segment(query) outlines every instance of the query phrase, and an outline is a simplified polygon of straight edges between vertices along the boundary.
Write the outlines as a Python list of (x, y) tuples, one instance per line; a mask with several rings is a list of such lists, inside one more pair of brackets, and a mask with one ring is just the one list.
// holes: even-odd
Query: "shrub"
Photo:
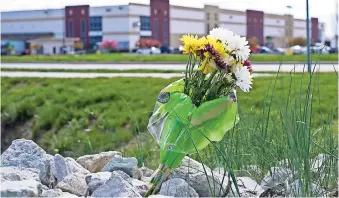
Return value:
[(118, 42), (114, 40), (104, 40), (101, 44), (101, 48), (107, 50), (116, 50), (118, 46)]
[(146, 38), (148, 39), (141, 39), (136, 43), (136, 47), (139, 48), (144, 48), (159, 47), (161, 46), (161, 43), (159, 41), (152, 39)]
[(295, 37), (297, 38), (293, 38), (289, 39), (288, 44), (289, 46), (293, 46), (297, 45), (304, 46), (306, 45), (306, 39), (302, 37)]

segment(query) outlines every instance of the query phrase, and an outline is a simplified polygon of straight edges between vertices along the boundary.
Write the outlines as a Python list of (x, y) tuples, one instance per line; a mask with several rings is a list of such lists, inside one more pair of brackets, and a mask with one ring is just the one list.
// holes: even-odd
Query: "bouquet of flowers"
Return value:
[(237, 111), (236, 87), (246, 92), (250, 91), (252, 81), (251, 72), (252, 74), (251, 62), (247, 60), (250, 54), (248, 43), (245, 38), (235, 34), (233, 32), (223, 28), (216, 28), (212, 30), (208, 36), (201, 37), (190, 35), (185, 35), (180, 38), (183, 44), (184, 53), (189, 55), (184, 78), (174, 82), (163, 89), (158, 96), (153, 113), (149, 120), (148, 129), (159, 145), (160, 147), (160, 163), (159, 167), (152, 176), (151, 182), (153, 185), (146, 195), (155, 194), (161, 186), (173, 169), (178, 167), (186, 154), (194, 153), (204, 148), (212, 141), (221, 141), (224, 135), (228, 130), (232, 129), (239, 119)]

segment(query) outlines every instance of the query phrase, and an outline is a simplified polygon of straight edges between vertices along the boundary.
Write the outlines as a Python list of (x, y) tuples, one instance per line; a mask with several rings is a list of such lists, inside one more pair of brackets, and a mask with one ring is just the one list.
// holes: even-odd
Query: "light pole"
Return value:
[(285, 23), (286, 27), (285, 34), (285, 47), (288, 47), (289, 46), (288, 43), (291, 37), (293, 37), (293, 19), (294, 21), (292, 14), (292, 7), (291, 5), (287, 5), (286, 8), (288, 9), (287, 16), (287, 22)]
[(309, 0), (306, 0), (306, 27), (307, 31), (306, 29), (307, 43), (307, 60), (308, 72), (311, 72), (311, 68), (310, 53), (310, 28), (309, 11)]

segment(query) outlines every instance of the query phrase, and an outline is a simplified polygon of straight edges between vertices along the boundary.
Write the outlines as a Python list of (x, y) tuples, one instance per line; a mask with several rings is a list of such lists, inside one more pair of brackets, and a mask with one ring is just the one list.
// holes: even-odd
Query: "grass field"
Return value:
[[(158, 162), (158, 147), (146, 129), (148, 119), (152, 112), (154, 104), (160, 90), (175, 79), (135, 78), (89, 79), (44, 79), (2, 78), (1, 103), (2, 136), (14, 134), (19, 126), (28, 126), (29, 136), (50, 153), (60, 153), (67, 156), (77, 157), (84, 154), (100, 152), (108, 150), (119, 150), (128, 156), (137, 156), (139, 162), (155, 168)], [(309, 74), (299, 74), (285, 75), (280, 77), (256, 78), (251, 92), (244, 93), (238, 89), (237, 94), (241, 121), (233, 130), (226, 133), (225, 137), (221, 142), (216, 144), (236, 172), (240, 172), (246, 167), (252, 164), (258, 165), (264, 172), (255, 178), (262, 178), (269, 168), (276, 165), (280, 160), (288, 159), (295, 171), (303, 172), (298, 176), (314, 181), (316, 176), (309, 176), (310, 170), (303, 167), (307, 160), (322, 152), (330, 155), (332, 160), (328, 167), (331, 172), (326, 174), (329, 179), (325, 181), (316, 181), (327, 187), (335, 185), (337, 177), (337, 162), (338, 157), (337, 124), (338, 114), (337, 75), (333, 73), (313, 74), (311, 87), (308, 83), (310, 79)], [(211, 145), (200, 153), (206, 164), (212, 167), (223, 165), (224, 162)]]
[[(112, 63), (123, 62), (146, 62), (157, 63), (161, 62), (176, 63), (184, 63), (188, 60), (186, 55), (178, 55), (174, 54), (164, 55), (145, 55), (127, 54), (113, 53), (111, 54), (102, 54), (98, 55), (94, 54), (80, 55), (64, 55), (48, 56), (44, 55), (34, 56), (2, 56), (1, 58), (2, 62), (108, 62)], [(268, 63), (291, 62), (295, 63), (298, 62), (306, 62), (306, 55), (291, 55), (289, 56), (283, 55), (254, 54), (250, 56), (250, 60), (254, 62), (270, 62)], [(316, 54), (312, 54), (311, 60), (315, 61), (317, 60), (321, 62), (331, 62), (336, 63), (338, 60), (338, 54), (331, 54), (327, 55), (323, 54), (320, 55)]]

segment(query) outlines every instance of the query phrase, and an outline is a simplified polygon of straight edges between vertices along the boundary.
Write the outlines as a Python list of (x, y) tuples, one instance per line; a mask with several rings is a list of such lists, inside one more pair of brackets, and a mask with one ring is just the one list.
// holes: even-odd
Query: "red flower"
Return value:
[(251, 61), (247, 60), (243, 62), (245, 63), (242, 65), (247, 66), (248, 69), (251, 74), (253, 71), (251, 63)]

